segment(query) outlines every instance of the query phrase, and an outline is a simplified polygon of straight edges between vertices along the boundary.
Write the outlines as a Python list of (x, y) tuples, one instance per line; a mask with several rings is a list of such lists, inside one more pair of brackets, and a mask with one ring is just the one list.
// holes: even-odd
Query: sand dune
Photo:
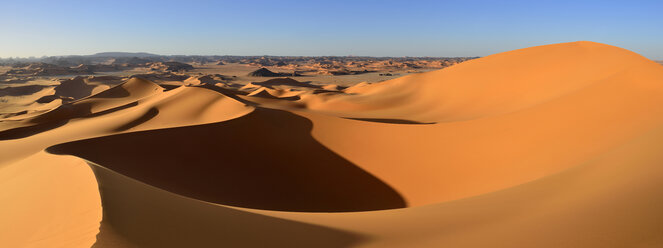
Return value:
[(5, 113), (14, 113), (12, 114), (5, 114), (5, 117), (9, 117), (15, 115), (19, 115), (21, 111), (25, 113), (34, 112), (42, 109), (41, 104), (48, 103), (58, 99), (57, 96), (49, 101), (42, 102), (41, 99), (54, 93), (54, 87), (41, 85), (28, 85), (26, 86), (11, 86), (0, 89), (0, 100), (4, 103), (0, 106), (0, 110)]
[[(426, 122), (459, 121), (487, 117), (521, 110), (562, 97), (596, 84), (621, 77), (637, 78), (640, 72), (657, 71), (655, 63), (639, 55), (623, 49), (593, 42), (576, 42), (510, 51), (470, 61), (442, 70), (411, 75), (379, 84), (360, 84), (344, 90), (349, 93), (361, 93), (356, 95), (339, 97), (322, 103), (310, 103), (309, 108), (316, 109), (348, 112), (374, 118), (399, 116)], [(350, 106), (339, 110), (340, 106)]]
[[(492, 63), (497, 58), (503, 60), (504, 71), (512, 67), (508, 59), (521, 59), (521, 53), (543, 54), (541, 51), (569, 56), (583, 51), (587, 46), (587, 53), (597, 50), (597, 57), (610, 55), (613, 60), (594, 60), (588, 67), (604, 67), (623, 64), (617, 72), (606, 73), (609, 77), (599, 76), (597, 81), (583, 82), (585, 87), (558, 93), (555, 98), (548, 98), (551, 92), (540, 89), (539, 97), (548, 99), (535, 103), (528, 102), (531, 94), (536, 94), (538, 88), (510, 79), (509, 84), (515, 84), (514, 89), (501, 84), (502, 92), (495, 89), (494, 94), (516, 94), (516, 87), (531, 87), (520, 97), (499, 98), (509, 110), (499, 115), (492, 107), (498, 103), (481, 105), (472, 92), (462, 88), (454, 93), (440, 89), (443, 94), (458, 95), (477, 101), (467, 106), (467, 111), (483, 116), (471, 120), (449, 121), (457, 113), (448, 107), (423, 109), (417, 114), (418, 102), (424, 102), (430, 91), (416, 92), (418, 99), (390, 108), (396, 118), (421, 121), (441, 121), (435, 125), (395, 125), (370, 123), (329, 117), (312, 113), (300, 112), (314, 122), (313, 136), (326, 146), (380, 178), (400, 192), (411, 205), (429, 204), (444, 200), (451, 200), (493, 191), (540, 178), (581, 164), (635, 136), (657, 127), (663, 122), (657, 106), (663, 106), (662, 92), (663, 70), (653, 62), (625, 50), (595, 43), (581, 42), (530, 48), (475, 60), (442, 70), (387, 82), (374, 87), (374, 91), (387, 93), (367, 93), (361, 97), (375, 96), (380, 101), (404, 99), (399, 92), (404, 92), (415, 76), (420, 79), (420, 89), (446, 86), (444, 83), (433, 84), (432, 78), (442, 75), (453, 78), (455, 72), (464, 72), (465, 67), (475, 67), (483, 62)], [(441, 101), (453, 107), (453, 101), (431, 96), (427, 101)], [(558, 83), (544, 81), (537, 87), (551, 88)], [(575, 71), (578, 78), (596, 78)], [(417, 164), (416, 168), (405, 168), (402, 164)], [(468, 82), (464, 81), (456, 87), (467, 87)], [(604, 71), (587, 69), (588, 74)], [(524, 74), (537, 74), (527, 69)], [(526, 63), (532, 64), (547, 65), (542, 62)], [(445, 116), (442, 120), (431, 116)], [(552, 66), (537, 69), (545, 71)]]
[[(257, 109), (251, 113), (230, 121), (205, 125), (117, 135), (53, 146), (47, 151), (62, 154), (73, 154), (125, 175), (178, 194), (216, 203), (253, 208), (292, 211), (317, 211), (326, 212), (371, 210), (404, 207), (403, 199), (387, 185), (323, 147), (310, 136), (311, 122), (294, 114), (278, 110)], [(107, 154), (98, 150), (99, 146), (109, 147)], [(116, 150), (126, 150), (123, 156), (116, 156)], [(173, 178), (176, 173), (179, 177)]]
[[(3, 247), (89, 247), (95, 243), (95, 235), (98, 231), (99, 223), (102, 218), (102, 212), (97, 183), (92, 172), (81, 159), (69, 156), (54, 156), (43, 151), (15, 163), (0, 165), (0, 180), (3, 184), (0, 188), (0, 197), (3, 202), (0, 213), (0, 220), (4, 223), (0, 227), (0, 242)], [(4, 150), (7, 144), (1, 143)]]
[[(286, 78), (233, 88), (198, 77), (167, 90), (153, 82), (138, 78), (40, 114), (9, 116), (0, 122), (6, 130), (0, 132), (0, 171), (0, 196), (12, 203), (0, 206), (0, 216), (13, 226), (0, 232), (0, 244), (41, 246), (150, 247), (203, 247), (207, 246), (274, 247), (663, 247), (660, 210), (663, 206), (663, 158), (659, 150), (663, 142), (663, 66), (624, 49), (592, 42), (574, 42), (519, 49), (461, 63), (441, 70), (416, 74), (379, 83), (363, 83), (344, 89), (333, 84), (305, 90), (306, 84)], [(60, 184), (45, 173), (68, 182)]]
[(281, 89), (271, 89), (263, 87), (261, 87), (257, 89), (248, 94), (247, 96), (255, 97), (259, 97), (273, 99), (294, 100), (298, 100), (301, 98), (297, 95), (304, 92), (298, 91), (289, 91)]
[(83, 77), (79, 76), (69, 80), (65, 80), (61, 81), (59, 85), (55, 87), (55, 95), (63, 97), (69, 97), (73, 99), (79, 99), (91, 95), (96, 86), (92, 85), (88, 85), (85, 81)]

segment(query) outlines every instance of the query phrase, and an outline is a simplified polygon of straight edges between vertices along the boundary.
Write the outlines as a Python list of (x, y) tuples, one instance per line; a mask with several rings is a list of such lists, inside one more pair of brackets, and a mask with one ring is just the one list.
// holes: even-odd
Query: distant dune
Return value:
[(662, 247), (663, 183), (663, 66), (632, 52), (611, 45), (582, 41), (526, 48), (475, 59), (435, 71), (419, 73), (377, 83), (361, 83), (347, 88), (336, 85), (315, 85), (286, 78), (230, 87), (221, 76), (192, 78), (169, 87), (136, 77), (111, 88), (94, 88), (81, 80), (61, 86), (0, 89), (5, 96), (25, 91), (35, 99), (54, 92), (77, 99), (36, 105), (43, 109), (4, 116), (0, 121), (0, 208), (0, 246), (7, 247), (183, 247)]

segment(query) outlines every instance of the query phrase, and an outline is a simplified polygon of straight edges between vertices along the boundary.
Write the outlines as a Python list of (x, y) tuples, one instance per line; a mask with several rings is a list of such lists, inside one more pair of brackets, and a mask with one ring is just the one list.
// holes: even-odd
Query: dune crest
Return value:
[[(308, 108), (329, 111), (336, 111), (368, 118), (392, 118), (397, 117), (425, 122), (443, 122), (468, 120), (498, 115), (521, 110), (574, 93), (594, 84), (599, 84), (625, 73), (635, 74), (641, 72), (647, 75), (651, 72), (656, 73), (656, 63), (630, 51), (612, 46), (593, 42), (581, 41), (526, 48), (497, 54), (469, 61), (440, 70), (411, 75), (375, 84), (360, 84), (344, 90), (350, 93), (359, 93), (351, 96), (341, 96), (320, 104), (311, 104)], [(338, 106), (352, 106), (346, 108)]]

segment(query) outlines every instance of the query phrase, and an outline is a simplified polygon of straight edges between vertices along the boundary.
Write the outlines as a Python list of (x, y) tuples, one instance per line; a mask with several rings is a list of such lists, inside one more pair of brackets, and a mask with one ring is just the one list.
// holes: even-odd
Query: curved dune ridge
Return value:
[[(0, 190), (0, 196), (13, 204), (0, 206), (0, 218), (12, 221), (12, 229), (0, 226), (0, 239), (10, 247), (22, 244), (76, 247), (202, 247), (206, 246), (293, 247), (663, 247), (663, 174), (661, 146), (663, 142), (663, 66), (630, 51), (595, 42), (573, 42), (526, 48), (484, 57), (439, 70), (372, 84), (359, 84), (349, 88), (323, 87), (326, 91), (261, 87), (244, 87), (250, 91), (241, 96), (234, 90), (195, 84), (167, 90), (148, 80), (133, 78), (122, 84), (39, 115), (3, 120), (10, 127), (0, 133), (0, 180), (13, 180)], [(45, 180), (44, 170), (65, 180)]]
[[(392, 118), (400, 116), (404, 119), (410, 118), (424, 122), (461, 121), (487, 117), (522, 110), (572, 93), (592, 85), (628, 74), (632, 75), (656, 67), (655, 63), (639, 55), (624, 49), (593, 42), (573, 42), (515, 50), (465, 62), (442, 70), (411, 75), (378, 84), (364, 85), (360, 84), (347, 89), (345, 91), (359, 94), (336, 98), (323, 104), (315, 103), (310, 104), (309, 108), (336, 111), (343, 111), (347, 114), (361, 114), (365, 117), (378, 118)], [(352, 107), (338, 109), (348, 105)]]

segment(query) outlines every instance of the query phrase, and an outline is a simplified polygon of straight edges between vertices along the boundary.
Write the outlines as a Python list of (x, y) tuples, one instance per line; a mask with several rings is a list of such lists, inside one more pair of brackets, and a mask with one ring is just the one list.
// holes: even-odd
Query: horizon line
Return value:
[[(410, 55), (400, 56), (395, 56), (381, 55), (377, 56), (373, 55), (281, 55), (259, 54), (253, 55), (213, 54), (204, 55), (200, 54), (160, 54), (145, 52), (98, 52), (100, 53), (88, 54), (80, 54), (58, 55), (50, 55), (34, 56), (20, 57), (16, 56), (4, 57), (0, 56), (0, 60), (13, 59), (40, 59), (58, 57), (87, 57), (94, 56), (98, 54), (106, 53), (149, 54), (148, 56), (125, 56), (128, 57), (153, 57), (162, 56), (166, 57), (173, 56), (184, 56), (193, 57), (198, 56), (203, 57), (207, 56), (212, 57), (212, 56), (241, 57), (361, 57), (384, 58), (475, 58), (486, 57), (484, 56), (434, 56), (430, 55), (424, 56), (414, 56)], [(117, 56), (106, 56), (109, 57), (119, 57)], [(100, 57), (104, 57), (104, 55), (100, 55)]]

